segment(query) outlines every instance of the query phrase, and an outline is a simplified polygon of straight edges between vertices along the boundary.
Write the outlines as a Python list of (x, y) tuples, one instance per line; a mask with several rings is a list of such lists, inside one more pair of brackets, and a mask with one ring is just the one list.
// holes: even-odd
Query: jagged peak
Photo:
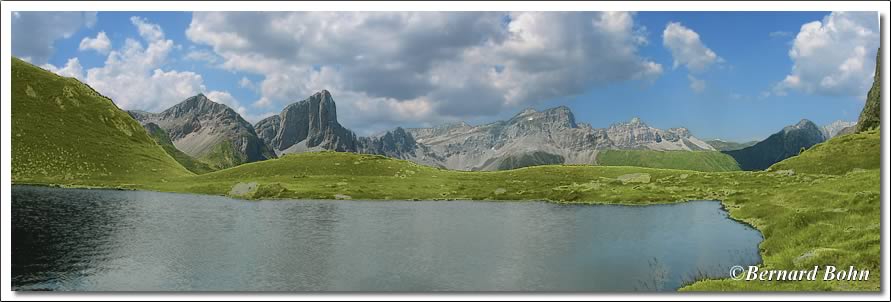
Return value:
[(631, 124), (640, 124), (642, 123), (640, 118), (638, 117), (632, 117), (630, 121), (628, 122)]

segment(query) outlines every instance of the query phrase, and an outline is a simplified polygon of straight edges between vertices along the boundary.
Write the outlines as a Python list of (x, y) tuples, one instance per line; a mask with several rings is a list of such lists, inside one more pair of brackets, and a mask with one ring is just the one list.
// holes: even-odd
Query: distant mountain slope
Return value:
[(865, 131), (870, 129), (877, 128), (881, 125), (881, 55), (882, 53), (880, 48), (877, 53), (873, 84), (867, 95), (866, 103), (859, 117), (857, 125), (857, 132)]
[(742, 170), (763, 170), (780, 161), (799, 154), (802, 149), (806, 149), (825, 140), (821, 129), (812, 122), (803, 118), (797, 125), (787, 126), (781, 131), (770, 136), (766, 139), (752, 146), (743, 149), (730, 151), (725, 151), (725, 153), (733, 157), (739, 164)]
[(124, 185), (141, 181), (154, 181), (192, 174), (178, 163), (153, 141), (140, 124), (119, 108), (110, 100), (76, 79), (62, 77), (16, 58), (12, 58), (11, 73), (12, 123), (12, 181), (18, 183), (83, 184)]
[(856, 125), (856, 122), (851, 121), (853, 122), (837, 120), (829, 124), (822, 126), (821, 129), (825, 138), (829, 139), (842, 134), (846, 134), (849, 128)]
[(737, 150), (745, 148), (754, 145), (759, 141), (751, 141), (742, 143), (725, 141), (717, 139), (715, 140), (711, 140), (705, 141), (717, 150), (722, 151), (726, 151)]
[(146, 131), (153, 139), (160, 146), (172, 157), (185, 168), (194, 173), (198, 174), (202, 174), (214, 171), (216, 170), (214, 168), (207, 164), (197, 160), (177, 149), (170, 139), (168, 134), (156, 124), (152, 123), (147, 123), (143, 126)]
[(605, 150), (598, 153), (597, 158), (597, 164), (605, 166), (631, 166), (655, 168), (691, 170), (708, 172), (739, 171), (740, 168), (737, 162), (729, 155), (716, 151), (664, 151), (642, 150)]
[(798, 173), (834, 174), (838, 175), (847, 173), (857, 169), (881, 169), (881, 132), (878, 128), (847, 135), (839, 136), (814, 146), (797, 156), (782, 161), (771, 166), (768, 170), (792, 170)]
[(587, 124), (578, 124), (569, 108), (562, 106), (542, 111), (531, 109), (524, 110), (509, 120), (474, 126), (461, 122), (430, 128), (398, 128), (379, 136), (361, 138), (339, 124), (337, 120), (335, 103), (328, 90), (322, 90), (306, 99), (287, 106), (280, 114), (263, 119), (254, 126), (259, 136), (278, 154), (331, 150), (384, 155), (436, 167), (460, 170), (498, 170), (545, 164), (592, 164), (598, 150), (613, 149), (669, 150), (715, 150), (709, 144), (692, 136), (686, 128), (675, 128), (664, 130), (651, 127), (636, 118), (627, 123), (616, 123), (605, 129), (596, 129)]
[(235, 166), (243, 163), (275, 158), (275, 154), (256, 134), (252, 125), (246, 121), (237, 113), (226, 105), (216, 103), (199, 93), (160, 113), (149, 113), (141, 111), (130, 111), (132, 116), (143, 124), (152, 123), (156, 124), (166, 132), (177, 149), (194, 158), (219, 169)]

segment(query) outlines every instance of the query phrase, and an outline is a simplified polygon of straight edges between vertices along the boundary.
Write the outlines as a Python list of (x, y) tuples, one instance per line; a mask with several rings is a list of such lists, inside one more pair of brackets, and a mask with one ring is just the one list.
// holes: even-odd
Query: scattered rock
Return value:
[(249, 194), (257, 189), (258, 185), (256, 182), (251, 182), (247, 183), (239, 183), (233, 186), (228, 195), (234, 197), (245, 197)]
[(352, 197), (348, 195), (342, 194), (335, 194), (334, 197), (335, 199), (340, 200), (348, 200), (352, 199)]
[(624, 184), (633, 183), (649, 183), (651, 179), (650, 174), (646, 173), (634, 173), (622, 175), (616, 178)]
[(790, 170), (778, 170), (774, 172), (775, 174), (780, 175), (787, 176), (791, 176), (795, 175), (795, 174), (794, 170), (788, 169)]
[(507, 190), (503, 188), (498, 188), (494, 190), (494, 194), (497, 195), (504, 194)]

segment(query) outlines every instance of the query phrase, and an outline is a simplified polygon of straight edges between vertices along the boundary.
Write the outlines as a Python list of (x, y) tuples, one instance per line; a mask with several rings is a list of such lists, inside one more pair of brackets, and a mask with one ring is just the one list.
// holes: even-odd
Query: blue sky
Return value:
[[(636, 117), (658, 128), (687, 127), (698, 137), (741, 141), (759, 140), (805, 117), (821, 125), (837, 120), (855, 121), (862, 107), (875, 65), (875, 53), (879, 40), (876, 13), (788, 12), (650, 12), (609, 14), (565, 13), (449, 13), (426, 15), (373, 13), (343, 14), (235, 13), (145, 12), (47, 13), (13, 13), (13, 54), (61, 74), (80, 78), (126, 109), (160, 111), (199, 91), (231, 107), (253, 122), (321, 89), (329, 89), (336, 100), (341, 123), (364, 135), (399, 126), (427, 126), (461, 119), (475, 124), (507, 118), (527, 107), (542, 109), (560, 105), (570, 106), (579, 121), (602, 127)], [(111, 45), (85, 43), (98, 38), (102, 31)]]

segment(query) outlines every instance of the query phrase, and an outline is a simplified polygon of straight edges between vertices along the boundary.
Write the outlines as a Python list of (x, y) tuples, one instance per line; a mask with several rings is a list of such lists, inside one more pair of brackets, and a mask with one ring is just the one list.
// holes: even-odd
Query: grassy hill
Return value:
[(154, 141), (159, 145), (172, 157), (185, 168), (194, 173), (199, 174), (207, 173), (216, 170), (208, 164), (199, 161), (177, 149), (170, 139), (166, 131), (165, 131), (156, 124), (152, 123), (149, 123), (143, 126), (147, 132)]
[(175, 177), (192, 175), (152, 140), (140, 124), (119, 108), (110, 100), (76, 79), (62, 77), (13, 57), (11, 72), (12, 120), (12, 180), (16, 183), (88, 185), (122, 185), (162, 181)]
[(705, 142), (707, 143), (716, 149), (720, 151), (728, 151), (737, 150), (752, 146), (758, 142), (756, 141), (751, 141), (742, 143), (725, 141), (721, 140), (710, 140)]
[(792, 170), (798, 173), (813, 173), (838, 175), (847, 173), (857, 169), (881, 169), (881, 133), (878, 128), (862, 132), (844, 135), (835, 137), (825, 142), (815, 145), (798, 156), (792, 157), (771, 166), (769, 170), (773, 171), (782, 170)]
[(736, 161), (729, 155), (715, 151), (663, 151), (641, 150), (606, 150), (598, 153), (597, 158), (597, 164), (605, 166), (634, 166), (655, 168), (688, 170), (712, 172), (723, 171), (739, 171), (740, 169)]

